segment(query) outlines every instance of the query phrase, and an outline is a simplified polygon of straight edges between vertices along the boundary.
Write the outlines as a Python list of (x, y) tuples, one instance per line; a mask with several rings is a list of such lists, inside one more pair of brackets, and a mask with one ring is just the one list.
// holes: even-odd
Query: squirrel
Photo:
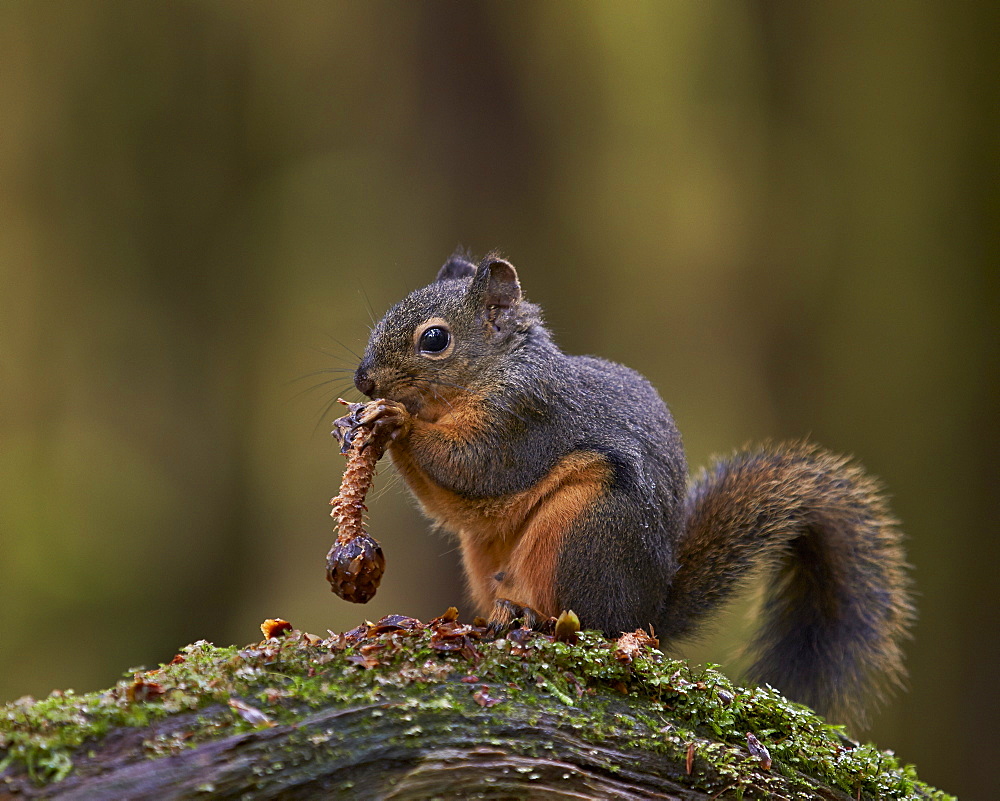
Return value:
[(707, 617), (761, 569), (769, 574), (760, 629), (748, 648), (754, 659), (748, 676), (841, 721), (863, 722), (866, 701), (882, 700), (905, 676), (901, 646), (914, 617), (901, 535), (876, 482), (848, 460), (806, 443), (768, 445), (723, 459), (689, 480), (682, 438), (666, 405), (643, 375), (598, 357), (564, 355), (543, 323), (540, 307), (525, 300), (515, 267), (494, 252), (477, 264), (460, 251), (441, 267), (434, 282), (394, 305), (374, 327), (353, 382), (370, 399), (360, 422), (393, 428), (388, 453), (427, 517), (458, 538), (469, 591), (497, 635), (518, 623), (539, 629), (563, 610), (574, 610), (583, 625), (612, 637), (647, 626), (665, 643), (696, 633)]

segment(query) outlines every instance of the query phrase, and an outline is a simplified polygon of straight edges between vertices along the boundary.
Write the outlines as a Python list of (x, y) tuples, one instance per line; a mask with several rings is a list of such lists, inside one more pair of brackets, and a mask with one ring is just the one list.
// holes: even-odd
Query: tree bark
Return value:
[[(885, 794), (880, 788), (901, 786), (892, 757), (847, 746), (816, 718), (768, 690), (740, 690), (712, 670), (693, 671), (643, 644), (627, 652), (591, 634), (575, 647), (530, 634), (498, 645), (477, 640), (477, 629), (452, 621), (409, 630), (376, 625), (357, 635), (335, 635), (325, 641), (295, 632), (239, 651), (196, 643), (170, 665), (137, 676), (104, 693), (7, 706), (0, 721), (1, 798), (110, 799), (546, 798), (679, 799), (812, 797), (825, 799), (926, 797), (931, 791), (920, 785)], [(61, 720), (90, 721), (105, 713), (120, 721), (138, 711), (155, 718), (145, 725), (114, 725), (71, 750), (72, 770), (43, 785), (38, 767), (58, 746), (42, 746), (32, 736), (59, 736)], [(825, 753), (847, 761), (862, 753), (879, 757), (872, 773), (830, 782), (835, 769), (810, 755), (818, 742)], [(754, 726), (775, 757), (765, 759), (747, 738), (746, 727)]]
[[(152, 737), (182, 733), (192, 713), (141, 729), (113, 731), (80, 762), (75, 775), (54, 786), (33, 789), (25, 780), (10, 788), (8, 797), (49, 797), (70, 800), (240, 798), (264, 799), (363, 798), (422, 799), (437, 797), (534, 798), (710, 799), (737, 781), (726, 781), (707, 764), (696, 759), (689, 776), (683, 759), (627, 747), (628, 734), (620, 729), (599, 746), (584, 740), (547, 715), (536, 720), (536, 709), (519, 703), (500, 712), (461, 710), (449, 715), (399, 712), (398, 705), (386, 703), (324, 709), (303, 718), (300, 722), (227, 737), (169, 757), (153, 760), (143, 758), (141, 743)], [(814, 784), (815, 797), (848, 800), (849, 795)], [(695, 780), (718, 788), (712, 793), (694, 789)], [(229, 711), (217, 706), (197, 714), (223, 715)], [(761, 796), (775, 791), (758, 785)], [(385, 713), (373, 718), (374, 709)]]

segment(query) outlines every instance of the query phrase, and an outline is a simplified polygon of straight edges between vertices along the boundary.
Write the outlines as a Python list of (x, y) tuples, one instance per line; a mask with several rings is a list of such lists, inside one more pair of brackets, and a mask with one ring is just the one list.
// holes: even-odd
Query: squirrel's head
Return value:
[(372, 398), (383, 397), (403, 403), (412, 414), (433, 421), (466, 396), (478, 393), (525, 339), (532, 326), (539, 322), (539, 308), (523, 300), (515, 267), (494, 253), (475, 265), (459, 254), (446, 261), (432, 284), (415, 291), (391, 308), (374, 328), (354, 380), (359, 391)]

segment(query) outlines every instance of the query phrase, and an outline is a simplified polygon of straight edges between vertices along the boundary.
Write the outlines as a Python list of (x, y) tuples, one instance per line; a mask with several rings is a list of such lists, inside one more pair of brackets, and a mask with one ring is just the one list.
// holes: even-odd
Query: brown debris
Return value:
[(616, 640), (615, 657), (622, 663), (629, 664), (640, 654), (644, 648), (656, 648), (659, 643), (658, 639), (643, 630), (639, 629), (634, 632), (624, 633)]
[(473, 699), (482, 707), (489, 708), (498, 703), (501, 699), (488, 694), (489, 687), (484, 684), (481, 688), (473, 693)]
[[(367, 622), (344, 633), (329, 632), (329, 637), (320, 644), (332, 652), (343, 650), (352, 645), (357, 652), (347, 656), (347, 661), (364, 669), (372, 668), (381, 664), (380, 654), (391, 654), (401, 646), (396, 638), (403, 638), (429, 630), (431, 634), (430, 646), (436, 651), (443, 653), (456, 653), (476, 665), (482, 657), (478, 649), (478, 642), (491, 639), (488, 629), (485, 625), (459, 623), (457, 610), (452, 606), (442, 615), (425, 624), (416, 618), (395, 614), (387, 615), (375, 623)], [(474, 676), (470, 681), (479, 681)]]
[(747, 732), (746, 736), (748, 748), (752, 756), (759, 760), (761, 767), (765, 770), (770, 770), (772, 763), (771, 757), (768, 750), (753, 733)]
[(368, 669), (379, 666), (380, 662), (373, 654), (351, 654), (346, 657), (346, 660), (351, 663), (363, 668)]
[(166, 692), (165, 688), (159, 683), (146, 680), (137, 675), (127, 691), (127, 697), (130, 702), (144, 702), (157, 698)]
[(418, 619), (406, 616), (395, 614), (390, 614), (380, 620), (375, 624), (369, 627), (368, 636), (373, 636), (384, 633), (398, 631), (413, 631), (418, 630), (424, 626)]
[(228, 704), (238, 715), (251, 725), (273, 727), (277, 725), (270, 717), (260, 710), (253, 706), (237, 698), (230, 698)]
[(293, 630), (292, 626), (289, 622), (279, 618), (280, 619), (266, 619), (260, 626), (261, 631), (265, 639), (269, 639), (281, 637)]
[(431, 620), (428, 625), (433, 627), (445, 623), (457, 622), (459, 615), (459, 613), (456, 607), (451, 606), (440, 616)]

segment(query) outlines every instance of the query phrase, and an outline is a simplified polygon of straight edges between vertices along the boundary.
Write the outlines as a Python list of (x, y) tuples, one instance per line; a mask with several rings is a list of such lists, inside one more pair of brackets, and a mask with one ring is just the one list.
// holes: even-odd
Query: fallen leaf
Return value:
[(768, 750), (758, 739), (754, 734), (747, 732), (746, 736), (748, 748), (752, 756), (758, 759), (763, 770), (770, 770), (772, 763), (771, 757)]
[(271, 718), (260, 710), (241, 700), (236, 698), (230, 698), (228, 702), (229, 706), (247, 722), (255, 726), (265, 726), (272, 727), (277, 725)]
[(489, 708), (498, 703), (502, 699), (491, 697), (488, 693), (488, 686), (484, 685), (482, 688), (473, 693), (474, 700), (482, 707)]
[(265, 639), (270, 639), (283, 636), (293, 630), (292, 624), (280, 618), (278, 619), (267, 619), (261, 624), (260, 628)]

